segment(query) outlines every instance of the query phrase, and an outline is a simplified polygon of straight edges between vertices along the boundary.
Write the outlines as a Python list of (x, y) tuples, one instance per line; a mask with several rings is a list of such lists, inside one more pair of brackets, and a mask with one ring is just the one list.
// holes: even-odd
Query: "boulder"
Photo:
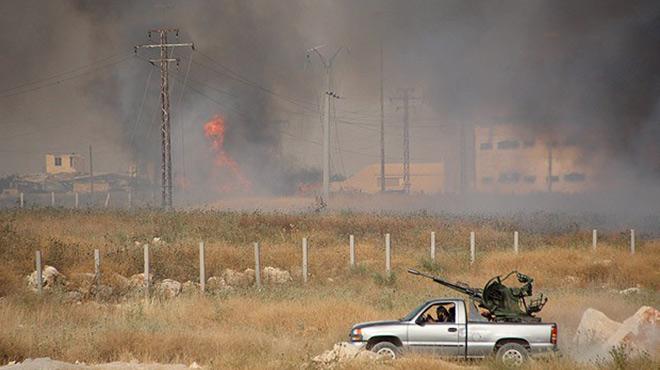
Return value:
[(611, 348), (620, 345), (624, 345), (629, 348), (652, 353), (657, 353), (658, 347), (657, 340), (660, 334), (657, 327), (660, 323), (660, 311), (650, 306), (643, 306), (633, 315), (624, 321), (613, 334), (611, 334), (605, 344), (605, 348)]
[(174, 298), (181, 293), (182, 286), (180, 282), (170, 279), (165, 279), (155, 284), (154, 288), (157, 296), (161, 298), (168, 299)]
[(602, 344), (618, 329), (621, 324), (608, 318), (605, 314), (597, 310), (589, 308), (584, 312), (573, 340), (576, 345), (581, 346), (585, 346), (598, 345)]
[(223, 272), (222, 277), (227, 285), (237, 288), (245, 288), (251, 286), (254, 282), (255, 279), (254, 274), (254, 270), (250, 269), (246, 269), (243, 273), (230, 269), (225, 269)]
[[(61, 288), (65, 287), (68, 283), (65, 276), (59, 272), (54, 266), (45, 265), (42, 271), (42, 286), (44, 290), (49, 290), (57, 288)], [(38, 290), (37, 283), (37, 271), (35, 271), (30, 274), (26, 276), (27, 287), (36, 292)]]
[(263, 269), (263, 278), (265, 283), (270, 284), (284, 284), (292, 281), (293, 280), (290, 273), (288, 271), (268, 266)]
[(206, 286), (206, 288), (205, 286), (206, 291), (212, 294), (217, 294), (224, 291), (231, 289), (231, 288), (222, 277), (211, 276), (207, 281)]
[(588, 359), (595, 359), (605, 357), (612, 348), (623, 346), (626, 350), (638, 353), (642, 351), (652, 354), (659, 352), (657, 341), (658, 335), (657, 328), (660, 321), (660, 311), (652, 307), (642, 306), (637, 312), (622, 323), (611, 320), (601, 312), (593, 309), (587, 309), (583, 315), (573, 340), (582, 354)]
[(74, 273), (69, 276), (70, 288), (72, 287), (82, 294), (84, 297), (88, 297), (92, 294), (92, 290), (94, 287), (96, 281), (94, 273)]
[(341, 342), (334, 345), (332, 350), (328, 350), (317, 356), (311, 359), (315, 367), (326, 368), (333, 368), (350, 361), (361, 361), (374, 362), (380, 358), (380, 356), (370, 351), (357, 349), (356, 347), (346, 342)]
[(199, 293), (199, 284), (191, 281), (187, 281), (182, 284), (181, 289), (181, 293), (179, 294), (186, 296), (190, 296)]

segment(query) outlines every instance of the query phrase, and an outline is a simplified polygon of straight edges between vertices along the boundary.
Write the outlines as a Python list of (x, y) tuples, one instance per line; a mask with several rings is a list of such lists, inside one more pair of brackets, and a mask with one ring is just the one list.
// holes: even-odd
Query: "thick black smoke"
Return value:
[[(289, 169), (320, 164), (318, 141), (319, 117), (316, 111), (323, 79), (318, 63), (305, 65), (304, 49), (326, 43), (325, 54), (342, 45), (350, 49), (333, 75), (346, 99), (337, 103), (340, 110), (360, 106), (369, 111), (366, 123), (377, 123), (379, 67), (379, 45), (384, 47), (386, 92), (389, 97), (397, 87), (415, 87), (440, 124), (458, 125), (513, 123), (536, 129), (542, 134), (558, 131), (592, 147), (606, 148), (616, 171), (627, 167), (626, 176), (657, 182), (660, 151), (660, 4), (656, 1), (398, 1), (388, 0), (313, 2), (300, 0), (280, 1), (79, 1), (3, 1), (0, 5), (0, 42), (6, 52), (0, 55), (1, 89), (7, 89), (106, 57), (131, 53), (134, 45), (148, 42), (145, 31), (159, 27), (179, 27), (182, 41), (195, 41), (199, 52), (176, 50), (182, 64), (172, 77), (174, 173), (198, 182), (203, 190), (212, 160), (200, 127), (215, 114), (222, 114), (228, 121), (227, 151), (243, 166), (258, 191), (280, 193), (293, 187)], [(3, 130), (2, 144), (8, 154), (0, 160), (1, 172), (37, 171), (45, 150), (85, 150), (89, 141), (99, 148), (100, 168), (123, 171), (131, 161), (157, 168), (160, 158), (158, 126), (158, 72), (141, 59), (132, 57), (128, 60), (41, 90), (0, 98)], [(378, 135), (354, 131), (348, 126), (339, 138), (344, 148), (367, 154), (345, 159), (351, 172), (377, 160)], [(414, 146), (413, 155), (453, 161), (455, 135), (440, 135), (432, 147)], [(399, 137), (388, 138), (388, 154), (400, 155)], [(400, 114), (387, 102), (387, 123), (396, 123)], [(429, 134), (413, 129), (413, 146)], [(194, 56), (184, 91), (183, 86), (190, 55)], [(141, 49), (140, 58), (155, 56)], [(152, 76), (144, 96), (145, 86), (151, 69)], [(361, 100), (350, 96), (369, 95)]]

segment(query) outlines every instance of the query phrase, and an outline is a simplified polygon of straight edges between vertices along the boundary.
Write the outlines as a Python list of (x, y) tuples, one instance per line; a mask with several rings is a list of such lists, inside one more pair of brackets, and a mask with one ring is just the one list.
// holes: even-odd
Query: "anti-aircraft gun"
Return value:
[[(439, 284), (467, 295), (476, 303), (478, 307), (487, 310), (481, 314), (490, 321), (499, 322), (540, 322), (542, 318), (533, 315), (541, 311), (548, 299), (541, 294), (538, 298), (532, 299), (528, 303), (525, 298), (533, 295), (532, 288), (533, 279), (527, 275), (513, 271), (503, 277), (497, 276), (490, 279), (486, 284), (483, 289), (471, 287), (461, 282), (451, 283), (441, 278), (412, 269), (408, 269), (408, 273), (428, 278)], [(508, 287), (503, 282), (514, 274), (522, 287)]]

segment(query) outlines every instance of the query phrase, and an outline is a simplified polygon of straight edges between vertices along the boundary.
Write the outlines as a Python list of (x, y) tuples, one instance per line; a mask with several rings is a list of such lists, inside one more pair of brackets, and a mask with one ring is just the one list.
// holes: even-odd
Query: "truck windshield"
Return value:
[(407, 315), (400, 319), (400, 321), (409, 321), (413, 319), (427, 304), (429, 302), (425, 302), (423, 303), (414, 309), (409, 313)]

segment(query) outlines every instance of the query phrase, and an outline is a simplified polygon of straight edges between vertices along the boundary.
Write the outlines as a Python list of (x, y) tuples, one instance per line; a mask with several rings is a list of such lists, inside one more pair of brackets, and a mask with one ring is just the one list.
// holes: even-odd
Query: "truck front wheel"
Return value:
[(395, 359), (401, 356), (400, 348), (390, 342), (384, 341), (376, 344), (371, 348), (371, 351), (383, 357), (390, 359)]
[(527, 359), (529, 354), (527, 349), (522, 345), (518, 343), (513, 342), (509, 342), (502, 345), (498, 350), (496, 356), (499, 361), (508, 366), (518, 367), (522, 365)]

